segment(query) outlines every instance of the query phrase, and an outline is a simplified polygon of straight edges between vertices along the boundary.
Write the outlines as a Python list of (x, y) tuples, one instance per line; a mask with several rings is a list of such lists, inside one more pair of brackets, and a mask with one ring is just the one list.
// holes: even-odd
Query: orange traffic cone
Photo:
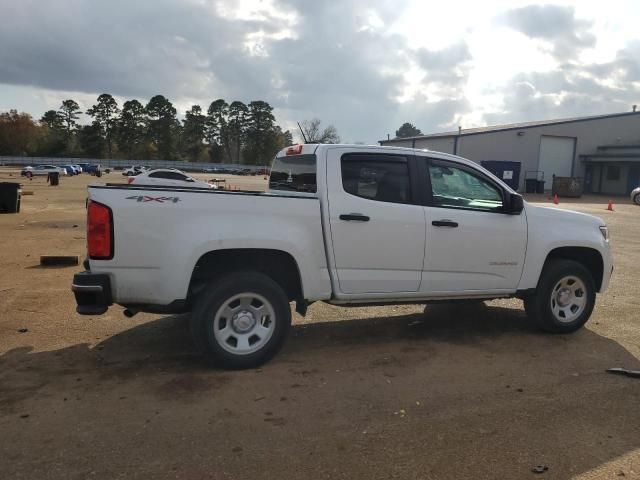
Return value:
[(556, 194), (558, 193), (554, 194), (553, 201), (554, 204), (557, 205), (559, 204), (558, 195)]
[(611, 200), (609, 200), (608, 203), (607, 210), (610, 211), (614, 211), (613, 204)]

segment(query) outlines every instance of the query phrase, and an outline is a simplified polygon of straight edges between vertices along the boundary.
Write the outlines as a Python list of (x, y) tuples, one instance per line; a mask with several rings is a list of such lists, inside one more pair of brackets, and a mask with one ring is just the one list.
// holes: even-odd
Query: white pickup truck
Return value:
[(432, 151), (390, 147), (305, 144), (282, 149), (274, 160), (267, 193), (226, 191), (194, 188), (111, 184), (90, 186), (88, 204), (88, 256), (84, 272), (74, 275), (73, 286), (79, 314), (100, 315), (115, 303), (125, 306), (128, 317), (138, 312), (173, 313), (190, 311), (194, 342), (208, 359), (230, 368), (254, 367), (266, 361), (282, 346), (291, 325), (290, 302), (296, 302), (296, 310), (303, 315), (309, 302), (323, 301), (339, 305), (420, 303), (517, 297), (523, 299), (526, 312), (543, 330), (565, 334), (579, 329), (590, 317), (597, 293), (606, 290), (613, 268), (607, 228), (602, 220), (585, 214), (531, 205), (488, 171), (466, 159)]

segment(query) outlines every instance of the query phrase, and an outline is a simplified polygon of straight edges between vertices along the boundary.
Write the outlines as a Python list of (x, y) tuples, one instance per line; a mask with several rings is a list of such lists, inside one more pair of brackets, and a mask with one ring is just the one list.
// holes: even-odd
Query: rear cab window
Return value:
[(315, 154), (301, 154), (276, 157), (271, 168), (271, 173), (269, 181), (269, 190), (275, 191), (316, 193), (317, 189), (316, 173), (317, 169), (317, 162)]

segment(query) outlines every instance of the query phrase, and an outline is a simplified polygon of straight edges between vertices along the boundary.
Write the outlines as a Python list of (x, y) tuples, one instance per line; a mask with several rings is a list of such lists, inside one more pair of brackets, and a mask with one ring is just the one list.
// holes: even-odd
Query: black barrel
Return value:
[(55, 186), (59, 185), (59, 172), (50, 172), (48, 175), (48, 179), (51, 186)]
[(21, 184), (10, 182), (0, 182), (0, 213), (19, 213), (21, 200)]
[(532, 179), (525, 179), (525, 192), (528, 193), (536, 193), (538, 181), (534, 178)]

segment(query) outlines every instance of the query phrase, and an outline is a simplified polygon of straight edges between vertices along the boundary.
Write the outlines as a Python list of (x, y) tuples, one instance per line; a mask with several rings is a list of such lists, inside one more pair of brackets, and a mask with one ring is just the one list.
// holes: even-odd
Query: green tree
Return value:
[(228, 143), (225, 137), (228, 133), (228, 121), (227, 119), (229, 106), (225, 100), (221, 99), (217, 99), (211, 103), (207, 111), (205, 139), (209, 145), (209, 156), (212, 161), (217, 162), (224, 161), (225, 157), (226, 149), (224, 145)]
[(261, 101), (253, 101), (249, 103), (245, 126), (246, 146), (244, 152), (245, 161), (252, 164), (263, 165), (268, 164), (277, 150), (277, 145), (278, 141), (275, 123), (275, 119), (272, 113), (273, 109), (267, 102)]
[(181, 145), (181, 151), (188, 161), (197, 161), (202, 159), (205, 148), (203, 142), (206, 134), (207, 126), (207, 118), (202, 112), (200, 105), (193, 105), (190, 110), (186, 112), (182, 130)]
[[(238, 101), (234, 101), (229, 105), (228, 112), (228, 120), (227, 127), (223, 133), (225, 140), (225, 148), (232, 162), (241, 163), (241, 151), (245, 138), (245, 133), (249, 111), (246, 105), (242, 102)], [(233, 150), (235, 150), (235, 156), (231, 155)]]
[(49, 110), (40, 118), (40, 124), (46, 126), (50, 129), (55, 130), (63, 130), (63, 120), (61, 115), (59, 111), (53, 110)]
[(69, 140), (72, 134), (77, 127), (77, 121), (81, 113), (79, 105), (73, 99), (68, 99), (63, 101), (61, 106), (58, 112), (60, 116), (65, 127), (65, 129), (67, 140)]
[(145, 108), (139, 101), (134, 99), (134, 100), (125, 101), (119, 118), (117, 124), (117, 141), (119, 148), (127, 157), (132, 159), (143, 155), (142, 151), (145, 140), (145, 131), (147, 120)]
[(404, 138), (422, 135), (422, 132), (416, 127), (412, 124), (407, 122), (402, 125), (396, 132), (396, 138)]
[(92, 124), (81, 126), (78, 130), (77, 136), (80, 148), (83, 154), (91, 158), (100, 158), (105, 150), (105, 143), (104, 133), (100, 125), (94, 122)]
[(41, 118), (39, 122), (41, 131), (41, 135), (37, 153), (41, 155), (60, 155), (64, 154), (65, 148), (67, 143), (66, 138), (66, 132), (61, 114), (55, 110), (48, 110)]
[(113, 136), (117, 120), (117, 116), (120, 112), (117, 102), (110, 94), (102, 93), (97, 99), (97, 103), (85, 112), (93, 118), (93, 124), (99, 129), (101, 134), (106, 141), (108, 159), (112, 157)]
[(150, 99), (146, 107), (146, 111), (149, 118), (148, 123), (148, 134), (151, 141), (157, 149), (158, 154), (160, 158), (169, 160), (176, 158), (176, 139), (178, 135), (179, 125), (176, 118), (176, 109), (168, 99), (161, 95), (156, 95)]
[(302, 130), (307, 143), (335, 144), (340, 142), (340, 138), (335, 127), (332, 125), (322, 128), (320, 119), (315, 118), (311, 120), (306, 120), (302, 122), (301, 127)]

